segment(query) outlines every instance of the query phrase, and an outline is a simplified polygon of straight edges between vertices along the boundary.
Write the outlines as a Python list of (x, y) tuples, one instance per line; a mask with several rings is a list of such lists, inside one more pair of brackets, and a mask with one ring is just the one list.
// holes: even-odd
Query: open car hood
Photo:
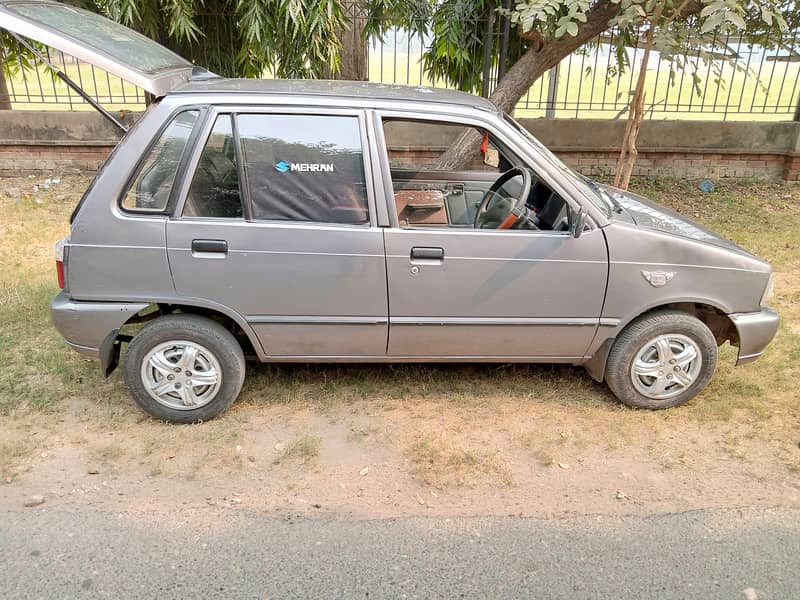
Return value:
[(159, 97), (191, 80), (194, 67), (190, 62), (149, 38), (98, 14), (50, 0), (0, 0), (0, 27), (58, 50), (105, 70)]

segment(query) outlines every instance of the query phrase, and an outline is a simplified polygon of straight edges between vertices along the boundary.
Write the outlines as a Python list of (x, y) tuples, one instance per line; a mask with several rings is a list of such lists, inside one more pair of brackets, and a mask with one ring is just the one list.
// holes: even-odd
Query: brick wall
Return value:
[(795, 156), (791, 157), (787, 157), (785, 161), (782, 176), (785, 181), (794, 182), (800, 182), (800, 156)]
[[(753, 178), (771, 180), (796, 180), (800, 166), (800, 159), (772, 153), (734, 154), (683, 152), (640, 152), (633, 173), (636, 176), (656, 177), (660, 176), (681, 177), (689, 179)], [(558, 153), (564, 162), (582, 173), (593, 176), (614, 174), (619, 152), (565, 152)]]
[(114, 145), (18, 145), (9, 144), (0, 146), (0, 176), (14, 176), (33, 173), (59, 174), (73, 172), (95, 172), (113, 149)]

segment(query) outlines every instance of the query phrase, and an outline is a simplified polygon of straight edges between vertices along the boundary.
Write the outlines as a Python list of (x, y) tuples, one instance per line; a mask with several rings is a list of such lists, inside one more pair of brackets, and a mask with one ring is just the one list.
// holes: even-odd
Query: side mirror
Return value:
[(582, 234), (584, 230), (586, 221), (586, 215), (583, 207), (581, 207), (576, 215), (574, 215), (571, 226), (571, 231), (572, 235), (575, 239), (579, 238)]

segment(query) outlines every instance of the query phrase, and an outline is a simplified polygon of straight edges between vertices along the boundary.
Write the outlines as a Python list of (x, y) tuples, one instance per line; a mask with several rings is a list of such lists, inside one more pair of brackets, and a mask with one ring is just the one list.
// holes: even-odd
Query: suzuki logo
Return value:
[(284, 173), (290, 170), (291, 166), (290, 164), (284, 161), (281, 161), (276, 164), (275, 165), (275, 169), (280, 172)]
[(644, 278), (654, 287), (663, 287), (672, 280), (675, 275), (675, 272), (654, 271), (649, 271), (643, 270), (641, 272)]

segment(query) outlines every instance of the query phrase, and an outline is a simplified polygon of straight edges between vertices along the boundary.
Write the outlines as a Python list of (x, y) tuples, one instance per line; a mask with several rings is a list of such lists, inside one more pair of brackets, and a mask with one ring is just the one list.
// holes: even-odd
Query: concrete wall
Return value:
[[(96, 170), (113, 149), (120, 138), (120, 131), (96, 112), (26, 111), (12, 111), (2, 110), (0, 114), (0, 175), (14, 175), (43, 172), (50, 174)], [(128, 124), (135, 122), (136, 115), (128, 114), (122, 119)]]
[[(800, 174), (800, 122), (771, 122), (644, 121), (637, 142), (639, 154), (634, 174), (645, 176), (678, 176), (692, 179), (705, 178), (747, 178), (780, 179), (797, 181)], [(528, 119), (521, 121), (529, 130), (570, 165), (587, 174), (601, 174), (614, 172), (625, 127), (625, 121)]]
[[(751, 122), (664, 121), (644, 121), (638, 141), (639, 153), (635, 175), (698, 178), (755, 178), (796, 181), (800, 178), (800, 122), (755, 123)], [(118, 131), (96, 112), (0, 111), (0, 175), (15, 175), (36, 172), (53, 173), (96, 170), (120, 139)], [(600, 175), (613, 173), (625, 125), (623, 121), (561, 119), (523, 119), (522, 123), (546, 145), (570, 165), (587, 174)], [(395, 152), (430, 152), (446, 146), (452, 134), (445, 127), (439, 131), (425, 128), (429, 139), (423, 139), (420, 130), (410, 128), (406, 131), (394, 131), (391, 137)], [(137, 116), (129, 114), (124, 119), (130, 123)]]

